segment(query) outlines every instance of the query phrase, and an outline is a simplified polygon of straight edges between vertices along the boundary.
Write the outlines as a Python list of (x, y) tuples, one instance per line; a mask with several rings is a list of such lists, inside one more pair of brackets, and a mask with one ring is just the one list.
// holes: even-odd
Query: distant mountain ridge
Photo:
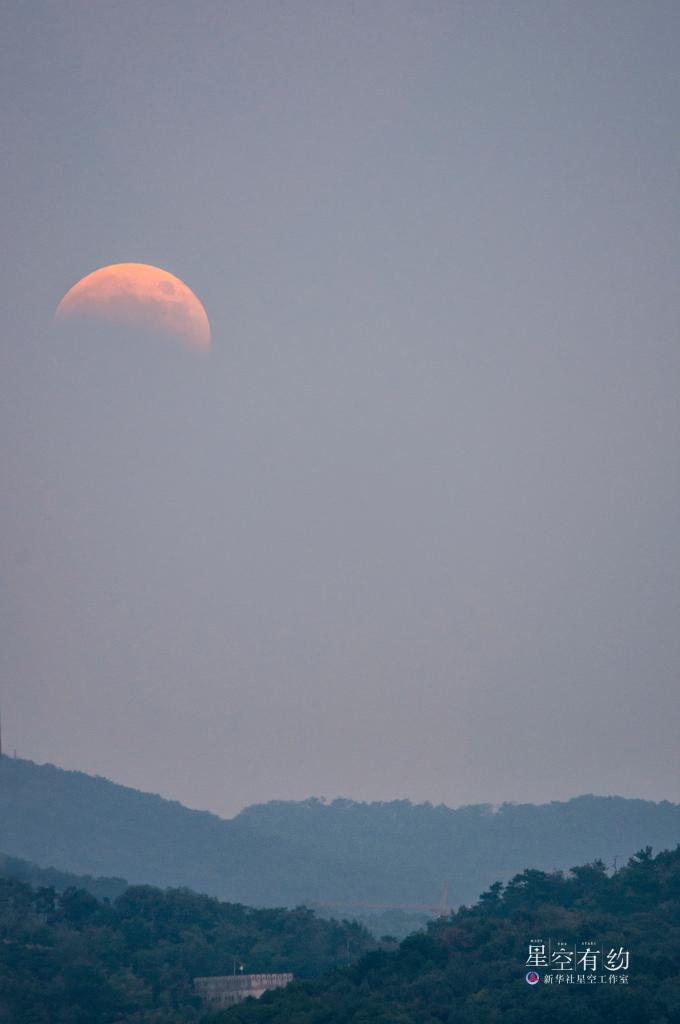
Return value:
[(439, 904), (443, 884), (448, 882), (450, 906), (472, 902), (493, 880), (505, 880), (528, 867), (544, 870), (563, 869), (600, 858), (611, 866), (616, 857), (620, 864), (642, 846), (651, 845), (655, 851), (674, 847), (680, 840), (680, 804), (588, 795), (543, 805), (504, 804), (495, 812), (490, 805), (472, 805), (456, 809), (401, 801), (366, 803), (343, 800), (276, 801), (247, 808), (230, 820), (79, 772), (3, 757), (0, 761), (0, 849), (9, 856), (27, 859), (40, 866), (83, 875), (124, 877), (130, 883), (188, 887), (235, 902), (258, 906), (293, 906), (301, 904), (333, 904), (335, 915), (354, 916), (358, 903), (386, 905)]

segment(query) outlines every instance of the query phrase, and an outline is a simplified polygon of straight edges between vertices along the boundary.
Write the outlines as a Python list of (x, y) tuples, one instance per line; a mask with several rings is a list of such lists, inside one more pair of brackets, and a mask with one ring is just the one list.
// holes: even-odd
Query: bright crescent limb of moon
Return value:
[(155, 329), (176, 335), (192, 347), (204, 351), (210, 350), (211, 332), (208, 318), (202, 303), (185, 283), (167, 271), (151, 265), (139, 263), (118, 263), (100, 268), (82, 278), (64, 295), (55, 312), (55, 320), (82, 318), (101, 319), (116, 323)]

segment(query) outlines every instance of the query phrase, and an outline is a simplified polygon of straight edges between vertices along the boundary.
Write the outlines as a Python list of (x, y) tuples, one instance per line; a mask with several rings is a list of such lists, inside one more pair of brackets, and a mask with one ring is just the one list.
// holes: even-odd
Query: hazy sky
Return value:
[[(99, 774), (227, 815), (254, 801), (315, 795), (460, 803), (563, 799), (583, 792), (680, 799), (677, 750), (680, 649), (680, 215), (680, 7), (675, 0), (407, 2), (60, 1), (6, 4), (2, 37), (2, 407), (2, 740), (22, 756)], [(170, 339), (123, 330), (54, 328), (53, 309), (73, 282), (104, 263), (151, 262), (181, 277), (205, 303), (215, 342), (207, 359)]]

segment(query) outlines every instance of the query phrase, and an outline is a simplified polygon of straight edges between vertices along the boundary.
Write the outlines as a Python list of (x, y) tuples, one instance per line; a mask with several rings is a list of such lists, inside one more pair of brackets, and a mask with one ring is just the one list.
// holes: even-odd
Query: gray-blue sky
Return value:
[[(227, 814), (255, 800), (316, 794), (463, 802), (565, 798), (583, 791), (678, 799), (677, 696), (680, 659), (678, 167), (680, 9), (675, 2), (351, 3), (63, 2), (9, 5), (3, 31), (3, 453), (4, 686), (5, 742), (27, 756), (93, 772)], [(205, 303), (213, 328), (214, 352), (204, 360), (169, 341), (109, 330), (54, 330), (51, 313), (68, 286), (101, 264), (128, 260), (155, 263), (182, 277)]]

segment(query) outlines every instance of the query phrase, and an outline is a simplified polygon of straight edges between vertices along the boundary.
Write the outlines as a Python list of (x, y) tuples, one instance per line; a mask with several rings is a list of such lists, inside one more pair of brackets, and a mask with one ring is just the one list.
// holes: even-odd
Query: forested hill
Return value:
[(601, 858), (611, 865), (649, 843), (656, 849), (672, 848), (680, 839), (680, 805), (593, 795), (539, 806), (505, 804), (495, 814), (488, 805), (453, 808), (402, 801), (366, 804), (347, 800), (279, 802), (250, 807), (229, 821), (86, 774), (4, 757), (0, 759), (0, 849), (9, 856), (24, 858), (38, 865), (86, 875), (123, 877), (133, 884), (146, 883), (162, 886), (185, 886), (232, 901), (261, 906), (296, 906), (303, 902), (333, 904), (327, 912), (347, 916), (360, 912), (355, 904), (438, 905), (446, 881), (451, 907), (472, 900), (495, 879), (506, 880), (526, 867), (549, 870)]
[[(315, 981), (295, 982), (284, 991), (266, 993), (258, 1004), (251, 1001), (211, 1017), (212, 1024), (386, 1024), (575, 1024), (678, 1024), (680, 1020), (680, 847), (653, 857), (649, 847), (636, 854), (624, 869), (609, 877), (602, 862), (576, 867), (569, 876), (526, 869), (505, 885), (493, 884), (474, 905), (430, 925), (428, 931), (408, 937), (396, 951), (369, 952), (358, 964)], [(536, 960), (548, 959), (548, 966), (536, 966), (537, 984), (526, 983), (531, 942)], [(580, 960), (589, 939), (591, 960)]]
[(36, 889), (15, 879), (0, 878), (0, 1021), (15, 1024), (190, 1024), (203, 1018), (205, 1012), (192, 983), (197, 976), (230, 974), (241, 962), (248, 973), (292, 971), (299, 978), (311, 978), (377, 946), (368, 933), (359, 926), (319, 920), (308, 910), (254, 910), (183, 890), (162, 891), (151, 887), (131, 887), (113, 901), (99, 901), (84, 890), (70, 889), (59, 895), (51, 888)]

